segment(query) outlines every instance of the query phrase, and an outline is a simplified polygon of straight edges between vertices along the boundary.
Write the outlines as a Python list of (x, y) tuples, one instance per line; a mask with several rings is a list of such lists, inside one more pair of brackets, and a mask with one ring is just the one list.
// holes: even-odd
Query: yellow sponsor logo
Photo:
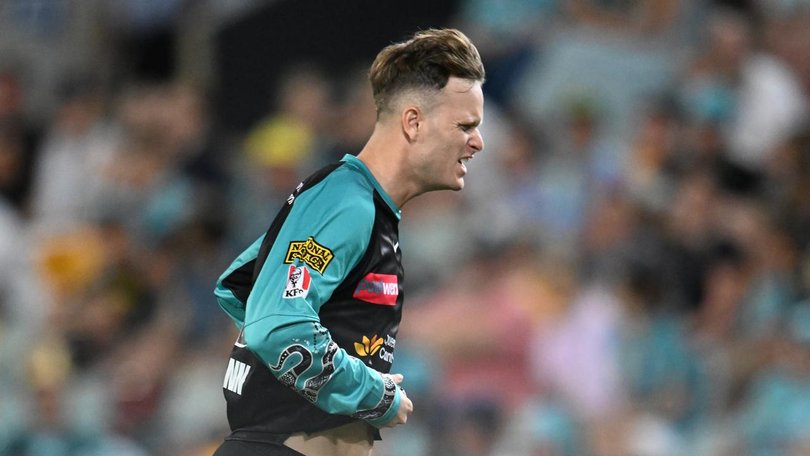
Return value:
[(313, 237), (309, 237), (306, 241), (292, 241), (289, 246), (287, 254), (284, 262), (288, 264), (292, 263), (296, 260), (300, 260), (322, 274), (328, 265), (332, 260), (334, 256), (333, 252), (329, 249), (317, 243)]
[(366, 336), (362, 336), (362, 343), (354, 342), (354, 348), (358, 355), (363, 356), (371, 356), (375, 354), (382, 346), (384, 342), (382, 338), (379, 338), (376, 334), (370, 339)]

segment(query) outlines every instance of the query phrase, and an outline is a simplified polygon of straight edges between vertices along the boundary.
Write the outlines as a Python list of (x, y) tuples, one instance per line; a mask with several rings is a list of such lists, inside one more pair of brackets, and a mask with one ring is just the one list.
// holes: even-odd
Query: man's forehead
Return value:
[(479, 117), (483, 116), (483, 94), (480, 81), (474, 81), (466, 79), (455, 78), (451, 78), (438, 98), (439, 103), (449, 109), (459, 109), (463, 110), (472, 116)]
[(443, 90), (443, 91), (451, 93), (467, 93), (473, 91), (477, 87), (481, 87), (481, 81), (460, 78), (451, 76), (448, 81)]

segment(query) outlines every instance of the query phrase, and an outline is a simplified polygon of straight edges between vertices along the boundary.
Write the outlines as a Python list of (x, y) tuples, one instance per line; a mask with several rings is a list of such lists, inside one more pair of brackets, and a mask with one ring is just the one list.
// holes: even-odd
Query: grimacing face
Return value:
[(436, 98), (432, 107), (424, 112), (424, 129), (420, 139), (422, 143), (416, 158), (415, 170), (425, 191), (441, 190), (445, 189), (460, 190), (464, 187), (464, 177), (467, 172), (466, 163), (485, 147), (479, 127), (483, 119), (483, 95), (481, 82), (452, 77)]

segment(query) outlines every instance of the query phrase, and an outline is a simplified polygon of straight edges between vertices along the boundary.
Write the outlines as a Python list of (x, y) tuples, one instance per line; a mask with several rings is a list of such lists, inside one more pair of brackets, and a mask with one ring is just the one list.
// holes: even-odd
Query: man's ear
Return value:
[(415, 106), (408, 106), (401, 112), (401, 124), (403, 132), (408, 142), (411, 143), (415, 142), (419, 134), (421, 125), (423, 121), (422, 113), (419, 107)]

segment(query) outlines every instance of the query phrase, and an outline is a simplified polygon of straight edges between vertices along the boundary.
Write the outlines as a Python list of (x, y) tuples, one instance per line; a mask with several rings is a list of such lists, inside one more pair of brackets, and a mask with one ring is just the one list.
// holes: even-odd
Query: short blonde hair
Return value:
[(392, 108), (392, 101), (401, 93), (411, 90), (433, 92), (443, 90), (450, 77), (454, 77), (483, 82), (485, 78), (485, 71), (478, 50), (465, 34), (455, 29), (427, 29), (416, 33), (408, 40), (390, 45), (381, 50), (372, 64), (369, 73), (378, 118)]

